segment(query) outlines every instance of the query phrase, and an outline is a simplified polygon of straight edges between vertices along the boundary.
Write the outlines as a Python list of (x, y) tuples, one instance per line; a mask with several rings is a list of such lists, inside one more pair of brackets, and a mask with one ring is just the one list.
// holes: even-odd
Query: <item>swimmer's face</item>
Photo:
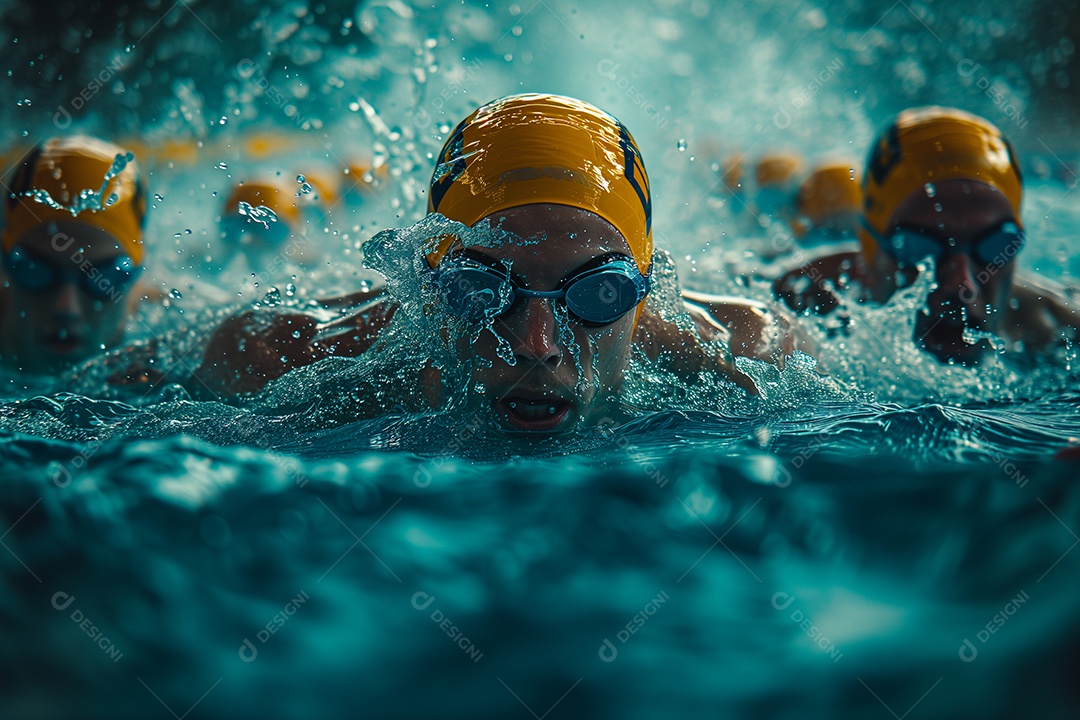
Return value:
[[(976, 363), (990, 346), (984, 339), (970, 345), (963, 340), (964, 329), (997, 333), (1010, 296), (1017, 248), (999, 254), (989, 263), (978, 259), (971, 251), (975, 243), (1008, 222), (1017, 220), (1010, 204), (1003, 194), (986, 184), (962, 179), (954, 179), (936, 183), (933, 198), (923, 191), (916, 192), (899, 205), (891, 218), (886, 237), (897, 227), (916, 229), (932, 237), (947, 249), (956, 248), (957, 252), (947, 252), (936, 261), (935, 279), (937, 286), (927, 298), (926, 308), (917, 314), (914, 338), (919, 345), (942, 361), (952, 360), (964, 364)], [(875, 255), (875, 271), (880, 278), (898, 278), (900, 285), (910, 284), (918, 274), (916, 269), (901, 266), (884, 251)]]
[[(44, 264), (59, 280), (51, 287), (39, 292), (30, 291), (2, 273), (7, 286), (0, 344), (4, 355), (14, 355), (16, 367), (32, 372), (55, 372), (98, 353), (121, 338), (126, 314), (125, 299), (129, 287), (111, 288), (99, 269), (109, 266), (111, 261), (124, 253), (116, 239), (99, 228), (75, 222), (49, 223), (26, 234), (14, 247), (39, 265)], [(83, 287), (87, 282), (96, 285), (106, 297), (94, 297)]]
[[(474, 410), (491, 411), (497, 426), (504, 431), (543, 435), (565, 432), (580, 422), (593, 424), (603, 417), (605, 405), (616, 395), (629, 359), (635, 314), (633, 310), (603, 327), (587, 327), (572, 319), (562, 321), (572, 334), (573, 344), (562, 338), (552, 299), (526, 298), (494, 321), (494, 331), (508, 342), (516, 362), (512, 365), (497, 355), (498, 342), (491, 332), (484, 331), (473, 346), (464, 338), (457, 343), (458, 355), (491, 362), (491, 368), (476, 367), (469, 387), (482, 384), (484, 392), (473, 395)], [(531, 290), (554, 290), (562, 280), (596, 257), (612, 253), (632, 255), (624, 238), (611, 224), (592, 212), (562, 205), (538, 204), (502, 210), (484, 219), (523, 239), (545, 238), (532, 244), (507, 244), (499, 248), (472, 248), (495, 261), (511, 260), (513, 272), (524, 279)], [(565, 319), (565, 306), (558, 309)]]

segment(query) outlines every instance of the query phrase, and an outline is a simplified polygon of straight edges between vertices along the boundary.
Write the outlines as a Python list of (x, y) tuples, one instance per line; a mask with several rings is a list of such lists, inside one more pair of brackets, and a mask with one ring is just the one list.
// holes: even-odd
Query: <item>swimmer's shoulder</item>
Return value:
[(1080, 305), (1064, 288), (1049, 280), (1026, 277), (1014, 279), (1011, 299), (1005, 325), (1015, 337), (1024, 341), (1026, 346), (1033, 348), (1042, 348), (1056, 343), (1065, 331), (1075, 338), (1080, 329)]
[(370, 349), (396, 312), (397, 306), (379, 289), (319, 300), (322, 312), (281, 312), (270, 309), (248, 310), (229, 317), (213, 331), (205, 350), (202, 363), (194, 373), (200, 383), (216, 394), (231, 395), (253, 393), (290, 371), (329, 357), (358, 357)]

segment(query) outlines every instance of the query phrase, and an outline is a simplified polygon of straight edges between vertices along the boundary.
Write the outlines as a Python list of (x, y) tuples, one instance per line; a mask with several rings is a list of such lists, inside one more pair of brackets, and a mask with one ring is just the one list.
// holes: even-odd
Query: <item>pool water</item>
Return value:
[[(332, 359), (287, 376), (254, 398), (221, 402), (196, 386), (108, 386), (119, 359), (95, 360), (59, 379), (0, 373), (0, 717), (465, 717), (1072, 718), (1080, 704), (1079, 494), (1076, 463), (1053, 457), (1080, 438), (1080, 393), (1075, 348), (1025, 364), (995, 355), (978, 369), (942, 366), (909, 346), (914, 315), (931, 288), (923, 279), (879, 309), (849, 305), (850, 334), (807, 319), (817, 352), (790, 358), (782, 370), (746, 362), (763, 395), (751, 402), (723, 383), (684, 385), (638, 358), (626, 379), (632, 418), (548, 442), (506, 441), (466, 414), (367, 413), (350, 399), (356, 388), (383, 389), (422, 355), (420, 320), (395, 324), (384, 360)], [(128, 332), (179, 379), (196, 366), (208, 332), (226, 315), (252, 305), (308, 308), (311, 299), (356, 290), (408, 265), (434, 157), (451, 125), (480, 103), (511, 92), (546, 90), (586, 98), (620, 116), (640, 142), (654, 188), (656, 240), (683, 288), (767, 299), (769, 278), (795, 258), (760, 259), (790, 242), (779, 224), (758, 220), (717, 182), (724, 157), (781, 148), (862, 158), (873, 133), (898, 109), (933, 102), (961, 105), (1001, 125), (1028, 167), (1024, 215), (1030, 238), (1019, 268), (1067, 286), (1080, 284), (1072, 240), (1080, 230), (1075, 174), (1075, 5), (925, 4), (635, 2), (491, 4), (382, 0), (345, 6), (292, 3), (131, 7), (122, 17), (68, 15), (64, 34), (8, 11), (3, 38), (13, 49), (6, 127), (32, 141), (73, 117), (74, 127), (117, 137), (141, 129), (153, 148), (182, 137), (203, 147), (147, 160), (152, 200), (147, 283), (158, 292), (136, 312)], [(284, 248), (236, 253), (220, 237), (217, 218), (232, 181), (278, 176), (302, 190), (307, 178), (352, 164), (358, 170)], [(246, 139), (271, 128), (277, 150), (257, 157)], [(679, 287), (669, 274), (653, 301), (663, 310)]]

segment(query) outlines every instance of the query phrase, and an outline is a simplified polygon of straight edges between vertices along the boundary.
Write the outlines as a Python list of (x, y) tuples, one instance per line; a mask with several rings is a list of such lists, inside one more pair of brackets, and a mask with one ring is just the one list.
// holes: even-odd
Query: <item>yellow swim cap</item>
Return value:
[[(129, 160), (123, 170), (110, 179), (100, 197), (101, 209), (77, 209), (80, 198), (88, 191), (98, 194), (118, 155), (123, 157), (128, 152), (115, 145), (87, 135), (50, 139), (32, 149), (16, 165), (6, 184), (8, 192), (4, 206), (4, 222), (0, 237), (0, 244), (5, 252), (10, 251), (26, 233), (50, 222), (77, 222), (98, 227), (113, 236), (136, 264), (141, 264), (144, 253), (143, 232), (146, 210), (145, 193), (138, 167), (134, 160)], [(60, 207), (38, 202), (33, 196), (34, 191), (45, 191)], [(116, 199), (110, 203), (110, 199), (115, 193)]]
[[(458, 125), (443, 148), (431, 182), (428, 210), (469, 226), (495, 212), (517, 206), (541, 203), (562, 204), (593, 212), (611, 223), (625, 238), (640, 271), (648, 275), (652, 259), (651, 193), (640, 150), (624, 126), (616, 119), (586, 102), (556, 95), (524, 94), (501, 98), (479, 108)], [(454, 238), (441, 238), (426, 257), (433, 268), (453, 244)]]
[(825, 224), (832, 218), (850, 213), (855, 216), (861, 211), (862, 200), (859, 174), (854, 170), (851, 163), (839, 162), (830, 162), (818, 166), (800, 183), (796, 197), (796, 218), (792, 224), (793, 233), (801, 240), (811, 228)]
[[(872, 148), (863, 185), (863, 212), (865, 221), (879, 233), (884, 234), (891, 217), (900, 203), (927, 184), (952, 179), (969, 179), (987, 184), (1001, 192), (1011, 204), (1019, 225), (1022, 190), (1022, 177), (1012, 149), (997, 127), (985, 119), (957, 109), (941, 107), (926, 107), (902, 111), (893, 123), (881, 134)], [(877, 241), (865, 230), (861, 230), (860, 239), (865, 259), (872, 260), (878, 249)]]
[(758, 187), (775, 186), (782, 186), (793, 182), (803, 166), (801, 158), (794, 153), (779, 151), (763, 155), (759, 160), (755, 169), (755, 177)]

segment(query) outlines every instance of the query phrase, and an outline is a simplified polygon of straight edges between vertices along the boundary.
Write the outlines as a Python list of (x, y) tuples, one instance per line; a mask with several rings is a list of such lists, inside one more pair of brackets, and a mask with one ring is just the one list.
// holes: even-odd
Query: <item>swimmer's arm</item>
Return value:
[(774, 295), (797, 313), (810, 312), (821, 315), (830, 314), (839, 304), (839, 299), (834, 292), (825, 286), (826, 280), (836, 287), (839, 283), (840, 276), (858, 267), (858, 252), (846, 252), (826, 256), (808, 262), (778, 277), (773, 284)]
[(256, 392), (288, 372), (331, 356), (356, 357), (369, 349), (375, 342), (380, 332), (392, 318), (398, 306), (386, 302), (377, 302), (354, 314), (325, 324), (305, 314), (271, 314), (266, 311), (248, 311), (228, 319), (215, 330), (207, 346), (201, 366), (194, 372), (194, 378), (216, 395), (232, 395)]
[(1023, 334), (1026, 345), (1049, 345), (1061, 336), (1061, 331), (1065, 330), (1075, 338), (1080, 334), (1080, 306), (1068, 296), (1064, 288), (1052, 287), (1050, 282), (1039, 282), (1026, 278), (1013, 282), (1013, 296), (1019, 307), (1010, 314), (1015, 325), (1023, 330)]
[(664, 320), (646, 307), (639, 319), (634, 336), (634, 342), (650, 360), (662, 360), (668, 369), (684, 380), (693, 381), (701, 371), (716, 372), (737, 385), (749, 394), (757, 394), (757, 389), (752, 380), (737, 369), (731, 352), (717, 353), (706, 348), (697, 333), (691, 330), (686, 330), (671, 322)]
[(783, 368), (784, 358), (792, 355), (797, 350), (814, 356), (816, 349), (812, 341), (790, 314), (774, 304), (741, 298), (684, 291), (682, 295), (685, 306), (698, 327), (699, 334), (708, 341), (715, 338), (708, 332), (712, 327), (724, 329), (727, 343), (734, 355), (778, 364)]

